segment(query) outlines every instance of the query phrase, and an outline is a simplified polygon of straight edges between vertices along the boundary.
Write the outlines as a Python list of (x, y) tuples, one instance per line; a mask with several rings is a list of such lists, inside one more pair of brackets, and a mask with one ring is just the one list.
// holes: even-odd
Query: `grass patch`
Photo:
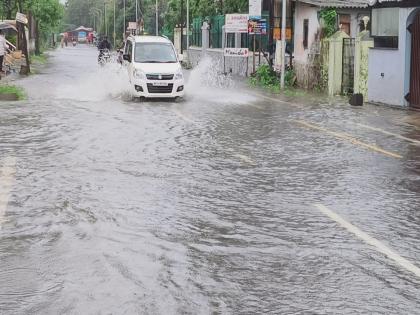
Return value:
[(8, 94), (12, 94), (16, 95), (19, 100), (24, 100), (26, 97), (26, 95), (23, 89), (23, 88), (11, 85), (0, 85), (0, 96), (3, 95)]
[(42, 54), (40, 55), (31, 55), (30, 59), (31, 63), (41, 64), (45, 64), (47, 62), (47, 58), (46, 55)]
[[(252, 76), (249, 80), (249, 83), (253, 86), (264, 88), (272, 93), (280, 93), (281, 89), (280, 88), (280, 79), (277, 73), (267, 65), (261, 65), (257, 70)], [(296, 76), (294, 70), (287, 70), (285, 74), (285, 85), (286, 89), (292, 89), (294, 85), (296, 80)]]

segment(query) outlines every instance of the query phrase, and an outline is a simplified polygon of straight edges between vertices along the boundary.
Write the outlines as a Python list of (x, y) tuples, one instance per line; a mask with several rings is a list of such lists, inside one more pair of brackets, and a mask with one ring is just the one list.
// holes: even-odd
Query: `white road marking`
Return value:
[(241, 160), (246, 163), (251, 164), (255, 164), (255, 162), (250, 158), (244, 155), (240, 154), (234, 154), (233, 156)]
[(256, 96), (279, 103), (288, 105), (293, 107), (302, 108), (304, 107), (301, 105), (277, 99), (267, 96), (257, 93), (254, 92), (253, 95)]
[(382, 129), (373, 127), (367, 125), (361, 124), (356, 124), (359, 125), (361, 127), (372, 130), (373, 131), (381, 132), (381, 133), (395, 137), (412, 143), (418, 145), (420, 145), (420, 141), (406, 137), (403, 136), (398, 134), (392, 133)]
[(316, 209), (317, 208), (324, 214), (350, 232), (368, 244), (374, 247), (376, 251), (383, 254), (392, 260), (405, 269), (413, 273), (420, 278), (420, 268), (416, 266), (406, 259), (402, 257), (382, 243), (378, 240), (372, 237), (355, 226), (347, 221), (339, 215), (321, 204), (315, 204)]
[(355, 138), (345, 133), (338, 132), (330, 130), (326, 128), (301, 120), (294, 120), (294, 122), (306, 127), (309, 128), (320, 131), (333, 136), (339, 139), (348, 141), (353, 144), (356, 145), (363, 147), (372, 151), (378, 152), (391, 157), (399, 159), (400, 159), (404, 158), (399, 154), (385, 150), (377, 146), (362, 142)]
[(181, 118), (186, 121), (190, 123), (195, 123), (194, 120), (184, 114), (179, 110), (177, 109), (173, 109), (173, 112)]
[(3, 165), (0, 171), (0, 230), (5, 220), (5, 216), (10, 197), (10, 195), (14, 181), (14, 177), (16, 170), (16, 157), (8, 157), (3, 160)]

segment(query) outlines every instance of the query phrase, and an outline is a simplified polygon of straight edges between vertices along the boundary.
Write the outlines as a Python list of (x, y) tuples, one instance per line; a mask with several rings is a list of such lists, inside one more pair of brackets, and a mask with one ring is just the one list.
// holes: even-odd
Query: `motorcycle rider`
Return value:
[(98, 57), (98, 61), (100, 61), (106, 49), (107, 51), (111, 50), (111, 45), (109, 41), (107, 36), (104, 36), (102, 40), (99, 44), (98, 46), (99, 52), (100, 52)]

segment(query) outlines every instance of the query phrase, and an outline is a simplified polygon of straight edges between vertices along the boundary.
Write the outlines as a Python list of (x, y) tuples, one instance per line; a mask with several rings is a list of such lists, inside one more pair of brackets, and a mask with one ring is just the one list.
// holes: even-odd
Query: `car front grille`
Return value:
[(173, 84), (168, 84), (168, 86), (154, 86), (153, 84), (149, 83), (147, 84), (148, 92), (151, 93), (164, 93), (169, 94), (167, 93), (172, 93), (173, 88)]
[(147, 79), (150, 80), (172, 80), (174, 76), (173, 74), (146, 74)]

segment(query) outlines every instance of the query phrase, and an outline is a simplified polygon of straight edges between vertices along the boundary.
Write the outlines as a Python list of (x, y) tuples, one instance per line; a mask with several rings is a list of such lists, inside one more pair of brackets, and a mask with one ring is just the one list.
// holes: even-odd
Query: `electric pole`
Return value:
[(158, 14), (159, 16), (158, 9), (158, 0), (156, 0), (156, 36), (160, 35), (159, 34), (159, 25)]
[(287, 8), (286, 4), (286, 0), (282, 0), (282, 28), (281, 33), (282, 47), (281, 56), (282, 60), (281, 67), (281, 89), (285, 89), (285, 73), (286, 53), (286, 12)]

